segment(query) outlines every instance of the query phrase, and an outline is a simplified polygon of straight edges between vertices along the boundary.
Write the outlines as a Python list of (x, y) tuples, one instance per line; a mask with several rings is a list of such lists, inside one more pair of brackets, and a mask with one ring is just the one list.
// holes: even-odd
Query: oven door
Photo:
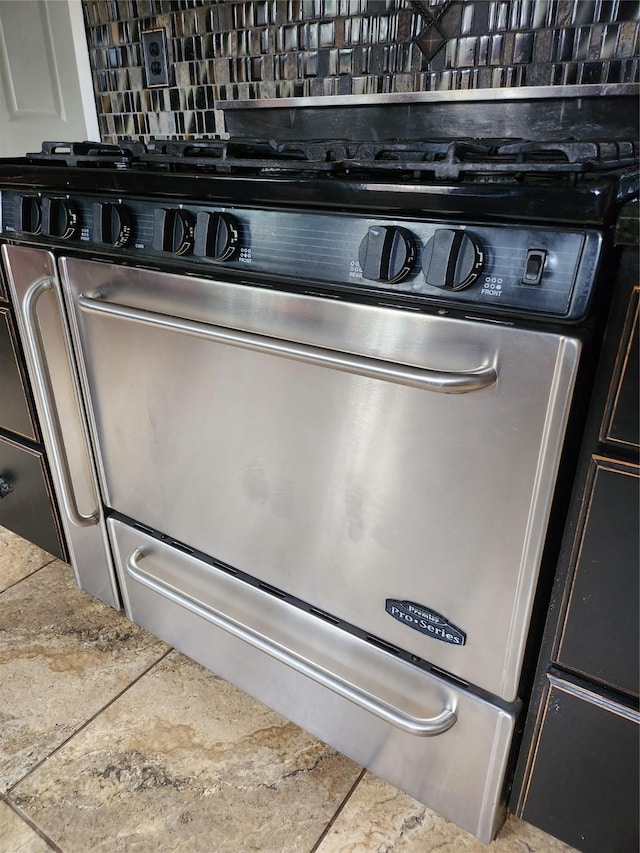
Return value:
[(67, 258), (60, 263), (76, 337), (106, 505), (118, 512), (314, 608), (399, 653), (413, 655), (511, 702), (516, 698), (523, 651), (579, 353), (579, 342), (566, 336), (332, 300), (313, 296)]

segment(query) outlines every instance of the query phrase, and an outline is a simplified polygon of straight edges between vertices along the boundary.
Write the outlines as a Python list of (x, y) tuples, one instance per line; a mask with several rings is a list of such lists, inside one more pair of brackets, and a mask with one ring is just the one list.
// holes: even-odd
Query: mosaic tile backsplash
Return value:
[[(296, 97), (343, 96), (529, 86), (637, 83), (639, 79), (638, 39), (640, 3), (633, 0), (212, 0), (82, 0), (102, 140), (112, 143), (124, 137), (196, 138), (221, 131), (219, 103)], [(148, 86), (140, 33), (159, 28), (165, 31), (169, 65), (169, 85), (156, 88)]]

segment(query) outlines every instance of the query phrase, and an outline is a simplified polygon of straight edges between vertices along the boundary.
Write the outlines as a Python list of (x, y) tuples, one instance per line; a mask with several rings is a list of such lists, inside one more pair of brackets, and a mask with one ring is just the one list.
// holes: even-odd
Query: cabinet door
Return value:
[(638, 714), (621, 705), (606, 701), (602, 697), (549, 675), (548, 689), (543, 706), (541, 727), (535, 745), (535, 771), (529, 779), (522, 816), (529, 822), (586, 853), (630, 853), (639, 849), (639, 793), (638, 774), (640, 725)]
[(0, 499), (0, 525), (9, 529), (52, 554), (66, 560), (61, 534), (52, 505), (52, 493), (42, 454), (22, 446), (6, 438), (0, 438), (0, 478), (13, 490)]
[(27, 398), (27, 393), (23, 376), (18, 361), (17, 338), (8, 309), (0, 306), (0, 428), (13, 432), (20, 436), (36, 441), (37, 438), (31, 413)]
[(619, 463), (605, 458), (594, 457), (586, 491), (585, 503), (574, 550), (575, 570), (557, 658), (560, 665), (617, 689), (635, 694), (639, 693), (640, 645), (639, 622), (639, 563), (640, 469), (636, 466)]
[(617, 357), (601, 437), (603, 441), (630, 449), (638, 449), (640, 445), (640, 351), (638, 327), (640, 300), (640, 287), (636, 287), (632, 292), (620, 346)]

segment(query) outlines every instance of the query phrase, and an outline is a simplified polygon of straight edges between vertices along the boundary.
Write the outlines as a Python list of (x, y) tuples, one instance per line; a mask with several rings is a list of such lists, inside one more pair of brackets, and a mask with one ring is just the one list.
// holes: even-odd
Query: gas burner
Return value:
[(41, 152), (27, 154), (26, 159), (29, 164), (40, 165), (53, 165), (67, 167), (126, 169), (131, 167), (145, 150), (144, 143), (130, 141), (115, 145), (98, 142), (84, 142), (43, 142)]

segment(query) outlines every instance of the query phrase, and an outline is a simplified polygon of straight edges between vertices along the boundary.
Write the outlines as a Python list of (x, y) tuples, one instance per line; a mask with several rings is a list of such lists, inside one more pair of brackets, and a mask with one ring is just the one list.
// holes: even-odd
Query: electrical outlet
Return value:
[(168, 58), (166, 32), (163, 28), (159, 28), (141, 32), (144, 64), (146, 75), (147, 87), (169, 86)]

